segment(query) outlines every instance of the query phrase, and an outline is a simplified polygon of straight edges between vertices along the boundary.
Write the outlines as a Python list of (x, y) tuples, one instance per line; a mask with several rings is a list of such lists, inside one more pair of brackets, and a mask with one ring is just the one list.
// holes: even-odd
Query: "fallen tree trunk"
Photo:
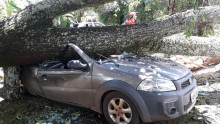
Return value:
[(38, 28), (26, 29), (21, 32), (9, 34), (0, 37), (0, 58), (5, 58), (0, 60), (0, 66), (7, 66), (27, 64), (35, 63), (40, 62), (46, 59), (51, 58), (58, 57), (59, 53), (63, 48), (65, 44), (71, 42), (79, 46), (86, 51), (91, 54), (95, 54), (95, 51), (108, 54), (117, 53), (123, 52), (123, 50), (130, 51), (141, 51), (145, 47), (152, 48), (157, 47), (164, 46), (158, 42), (154, 42), (154, 40), (159, 39), (164, 36), (170, 35), (179, 32), (183, 31), (188, 25), (192, 23), (192, 18), (195, 18), (195, 23), (200, 20), (200, 16), (202, 15), (211, 23), (219, 23), (220, 19), (220, 6), (211, 6), (209, 7), (201, 8), (200, 11), (196, 10), (190, 10), (182, 13), (178, 13), (171, 16), (167, 16), (161, 19), (153, 21), (145, 25), (125, 26), (108, 27), (98, 28), (87, 28), (77, 29), (79, 28), (71, 29), (60, 29), (52, 27), (50, 28)]
[(44, 0), (36, 4), (32, 5), (31, 5), (26, 8), (19, 13), (2, 21), (0, 21), (0, 37), (5, 37), (3, 36), (9, 37), (6, 35), (11, 34), (16, 34), (22, 32), (26, 29), (30, 29), (34, 27), (39, 27), (43, 26), (43, 27), (47, 26), (51, 26), (52, 22), (52, 18), (53, 19), (58, 16), (62, 15), (71, 11), (77, 10), (84, 7), (95, 6), (103, 4), (107, 2), (114, 1), (112, 0)]

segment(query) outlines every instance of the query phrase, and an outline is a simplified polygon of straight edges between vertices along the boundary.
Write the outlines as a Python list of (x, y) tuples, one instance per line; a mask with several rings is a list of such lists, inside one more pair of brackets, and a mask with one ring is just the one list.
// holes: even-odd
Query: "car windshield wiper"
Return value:
[(98, 53), (96, 54), (104, 58), (113, 63), (117, 66), (119, 66), (119, 64), (115, 61), (112, 59), (102, 55)]

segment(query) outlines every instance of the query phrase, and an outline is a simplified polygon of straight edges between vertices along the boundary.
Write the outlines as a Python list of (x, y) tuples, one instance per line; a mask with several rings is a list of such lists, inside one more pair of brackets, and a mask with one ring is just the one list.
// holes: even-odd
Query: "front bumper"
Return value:
[[(177, 81), (174, 81), (175, 86), (176, 84), (177, 89), (176, 91), (166, 92), (154, 92), (138, 91), (141, 96), (143, 99), (148, 109), (149, 114), (151, 119), (151, 121), (155, 121), (172, 119), (176, 118), (180, 116), (189, 112), (194, 106), (196, 102), (196, 98), (198, 95), (197, 87), (196, 84), (196, 80), (192, 78), (192, 76), (191, 74)], [(190, 84), (186, 86), (182, 84), (185, 82), (189, 81), (190, 78)]]

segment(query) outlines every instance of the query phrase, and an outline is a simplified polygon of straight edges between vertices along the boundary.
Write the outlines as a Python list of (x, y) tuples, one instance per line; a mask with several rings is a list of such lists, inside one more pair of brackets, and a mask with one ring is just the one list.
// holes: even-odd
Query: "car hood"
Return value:
[(159, 74), (162, 76), (171, 80), (177, 80), (185, 76), (190, 73), (190, 70), (184, 66), (177, 63), (173, 61), (159, 58), (151, 57), (144, 57), (146, 58), (137, 59), (131, 58), (133, 59), (127, 59), (117, 60), (116, 63), (120, 65), (118, 66), (113, 63), (105, 63), (105, 65), (110, 67), (112, 71), (113, 70), (118, 71), (122, 73), (125, 73), (129, 75), (135, 75), (143, 79), (147, 78), (147, 76), (151, 75), (155, 75)]

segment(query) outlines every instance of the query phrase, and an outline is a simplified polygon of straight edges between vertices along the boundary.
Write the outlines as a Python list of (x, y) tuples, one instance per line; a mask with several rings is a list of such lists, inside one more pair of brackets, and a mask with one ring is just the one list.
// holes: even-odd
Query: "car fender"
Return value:
[(136, 107), (142, 120), (142, 121), (147, 122), (151, 122), (150, 115), (149, 115), (147, 107), (144, 101), (137, 91), (132, 87), (128, 84), (122, 81), (118, 80), (112, 80), (104, 83), (100, 86), (98, 91), (96, 92), (95, 97), (95, 106), (91, 107), (91, 109), (97, 112), (102, 113), (102, 108), (101, 104), (102, 100), (104, 94), (109, 92), (112, 91), (116, 91), (121, 92), (121, 93), (126, 95), (133, 103)]

